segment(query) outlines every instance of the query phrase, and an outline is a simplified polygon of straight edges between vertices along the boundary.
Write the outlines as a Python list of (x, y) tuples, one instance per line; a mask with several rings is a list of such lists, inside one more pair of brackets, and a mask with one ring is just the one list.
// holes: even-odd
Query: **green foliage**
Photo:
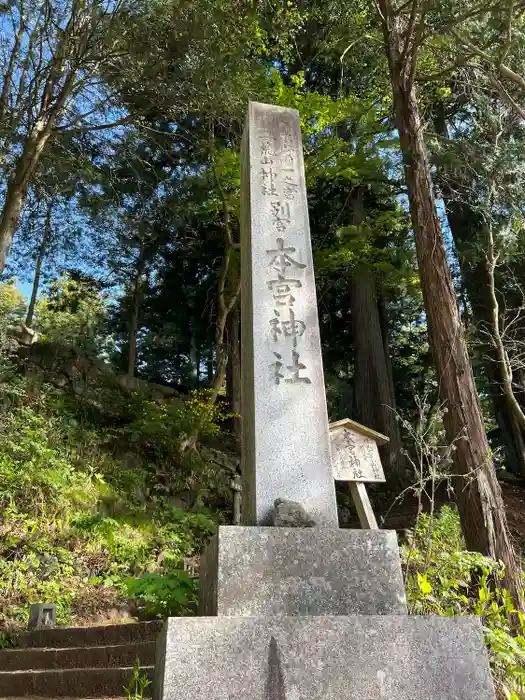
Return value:
[[(193, 390), (184, 401), (174, 400), (168, 404), (159, 404), (135, 392), (128, 407), (133, 418), (131, 422), (120, 431), (123, 441), (134, 446), (142, 456), (144, 461), (153, 465), (155, 470), (155, 483), (151, 484), (154, 492), (163, 495), (189, 490), (195, 493), (198, 505), (202, 505), (206, 495), (225, 496), (229, 489), (229, 473), (219, 464), (203, 458), (200, 452), (192, 451), (188, 454), (182, 454), (182, 447), (198, 429), (201, 443), (212, 442), (221, 435), (221, 423), (230, 416), (224, 411), (220, 402), (212, 403), (207, 400), (208, 390)], [(195, 492), (195, 488), (198, 482), (201, 490)]]
[(16, 647), (16, 636), (8, 632), (4, 631), (0, 631), (0, 649), (7, 649)]
[(0, 456), (0, 494), (4, 503), (8, 504), (14, 513), (24, 513), (33, 518), (46, 518), (67, 517), (78, 507), (93, 507), (98, 497), (97, 477), (88, 472), (76, 470), (66, 450), (56, 450), (55, 441), (64, 429), (58, 417), (52, 415), (47, 419), (34, 409), (43, 407), (43, 403), (31, 406), (24, 403), (13, 408), (3, 419), (0, 426), (3, 450)]
[(99, 351), (103, 350), (106, 309), (103, 298), (97, 284), (90, 280), (78, 275), (67, 275), (50, 284), (44, 295), (37, 304), (36, 313), (36, 326), (46, 340), (58, 342), (91, 351)]
[(445, 616), (462, 615), (477, 615), (482, 619), (486, 643), (488, 648), (495, 680), (501, 693), (508, 699), (523, 700), (525, 696), (525, 625), (521, 614), (516, 612), (509, 594), (502, 586), (504, 572), (501, 564), (478, 553), (465, 551), (458, 514), (455, 510), (447, 506), (443, 506), (438, 516), (433, 518), (424, 513), (413, 530), (409, 532), (408, 541), (401, 550), (406, 573), (406, 587), (409, 609), (412, 614), (428, 614)]
[(132, 677), (128, 685), (124, 689), (125, 697), (129, 700), (143, 700), (145, 690), (151, 683), (146, 674), (141, 672), (140, 659), (137, 657), (132, 670)]
[(0, 284), (0, 375), (5, 381), (8, 377), (12, 380), (8, 384), (0, 382), (0, 398), (5, 394), (17, 394), (21, 389), (13, 379), (13, 359), (14, 345), (9, 335), (8, 328), (23, 321), (26, 313), (26, 299), (16, 287), (13, 281), (9, 279), (6, 283)]
[(152, 573), (146, 574), (139, 578), (127, 579), (124, 583), (128, 595), (138, 598), (146, 603), (146, 612), (165, 618), (172, 616), (180, 616), (189, 613), (189, 604), (197, 603), (198, 582), (183, 571), (173, 571), (170, 575), (164, 576)]
[[(0, 422), (0, 611), (0, 622), (21, 626), (26, 622), (30, 603), (46, 601), (57, 603), (57, 624), (70, 624), (92, 618), (135, 614), (127, 602), (129, 595), (143, 598), (146, 607), (141, 614), (157, 615), (169, 611), (187, 609), (195, 595), (194, 584), (187, 581), (180, 570), (182, 561), (200, 551), (216, 526), (206, 507), (209, 494), (217, 500), (209, 474), (219, 474), (222, 469), (197, 451), (195, 461), (183, 467), (184, 478), (178, 475), (171, 484), (157, 489), (158, 477), (153, 456), (165, 459), (169, 452), (180, 453), (180, 440), (196, 421), (202, 421), (207, 435), (217, 435), (219, 408), (209, 411), (201, 397), (191, 397), (176, 408), (155, 405), (135, 395), (122, 410), (121, 420), (129, 422), (121, 428), (100, 428), (75, 413), (75, 400), (64, 401), (52, 388), (23, 380), (24, 391), (18, 396), (7, 395), (7, 408)], [(171, 501), (177, 494), (177, 480), (198, 494), (201, 507), (182, 509)], [(179, 427), (176, 435), (170, 435), (165, 420)], [(134, 590), (130, 577), (136, 579)]]
[(23, 320), (26, 311), (27, 301), (21, 292), (17, 289), (13, 280), (10, 280), (0, 285), (0, 326), (14, 324)]
[(136, 418), (126, 429), (127, 434), (132, 442), (136, 442), (139, 437), (149, 437), (152, 445), (158, 446), (159, 450), (173, 449), (174, 445), (191, 434), (198, 422), (203, 437), (216, 437), (220, 432), (220, 422), (228, 416), (224, 413), (220, 404), (212, 404), (207, 400), (208, 392), (204, 390), (193, 390), (183, 404), (175, 402), (168, 404), (161, 404), (149, 400), (135, 392), (133, 396), (133, 402), (128, 406)]

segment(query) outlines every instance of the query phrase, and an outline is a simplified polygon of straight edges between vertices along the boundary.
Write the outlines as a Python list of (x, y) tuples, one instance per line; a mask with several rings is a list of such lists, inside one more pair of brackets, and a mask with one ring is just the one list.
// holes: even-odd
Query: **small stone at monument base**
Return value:
[(318, 528), (237, 527), (220, 527), (201, 559), (201, 587), (200, 614), (238, 616), (384, 614), (406, 614), (406, 603), (396, 533), (385, 530), (353, 530)]
[(155, 700), (307, 700), (436, 700), (491, 700), (495, 698), (480, 621), (472, 617), (416, 617), (390, 616), (244, 618), (169, 618), (157, 643), (158, 665), (154, 696)]
[(273, 525), (277, 527), (315, 527), (316, 521), (311, 518), (301, 504), (296, 502), (283, 499), (276, 499), (274, 504), (273, 519)]
[(30, 609), (28, 626), (28, 630), (32, 630), (44, 628), (54, 628), (56, 625), (56, 605), (52, 604), (31, 604)]

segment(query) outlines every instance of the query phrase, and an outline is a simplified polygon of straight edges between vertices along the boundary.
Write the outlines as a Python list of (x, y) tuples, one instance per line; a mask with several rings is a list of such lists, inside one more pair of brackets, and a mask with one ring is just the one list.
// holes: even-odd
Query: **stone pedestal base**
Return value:
[(220, 527), (201, 560), (201, 593), (200, 614), (212, 616), (333, 615), (364, 614), (406, 614), (405, 596), (396, 535), (394, 531), (378, 530), (345, 530), (320, 528)]
[(490, 700), (495, 698), (479, 619), (470, 617), (442, 618), (441, 617), (381, 616), (249, 618), (170, 618), (158, 642), (155, 700), (338, 700)]

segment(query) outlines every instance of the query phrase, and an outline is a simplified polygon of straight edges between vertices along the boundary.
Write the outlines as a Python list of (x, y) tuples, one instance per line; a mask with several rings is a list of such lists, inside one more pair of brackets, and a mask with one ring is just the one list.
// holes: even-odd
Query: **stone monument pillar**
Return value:
[(269, 524), (274, 502), (277, 497), (299, 502), (319, 524), (337, 526), (338, 521), (332, 469), (314, 274), (309, 226), (301, 136), (296, 111), (252, 102), (249, 109), (242, 149), (241, 237), (242, 275), (241, 299), (242, 365), (242, 438), (243, 522), (247, 524)]
[[(242, 156), (242, 322), (244, 523), (248, 526), (220, 527), (201, 560), (201, 601), (199, 618), (169, 618), (158, 641), (154, 700), (387, 700), (495, 700), (480, 621), (476, 618), (414, 617), (407, 615), (396, 533), (384, 530), (342, 530), (338, 529), (331, 462), (298, 114), (295, 110), (250, 103)], [(298, 501), (320, 526), (309, 528), (266, 527), (276, 498)]]

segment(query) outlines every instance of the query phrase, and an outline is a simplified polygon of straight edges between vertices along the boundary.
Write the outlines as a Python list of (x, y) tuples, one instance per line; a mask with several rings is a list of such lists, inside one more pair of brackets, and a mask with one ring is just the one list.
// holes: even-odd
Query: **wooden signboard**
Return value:
[(333, 476), (336, 481), (344, 481), (349, 483), (351, 492), (358, 514), (361, 526), (368, 529), (377, 529), (377, 524), (366, 489), (365, 483), (377, 483), (384, 482), (385, 478), (377, 446), (388, 442), (389, 438), (356, 422), (349, 419), (344, 419), (330, 424), (330, 438)]

